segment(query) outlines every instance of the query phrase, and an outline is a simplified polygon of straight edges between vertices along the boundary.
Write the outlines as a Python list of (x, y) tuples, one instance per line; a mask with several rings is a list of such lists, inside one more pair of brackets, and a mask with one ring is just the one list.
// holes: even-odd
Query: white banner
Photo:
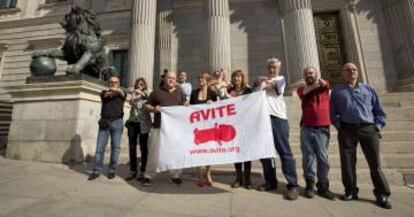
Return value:
[(256, 160), (275, 156), (275, 151), (271, 127), (270, 117), (267, 108), (267, 100), (264, 90), (260, 92), (220, 101), (209, 104), (198, 105), (194, 105), (187, 107), (164, 107), (162, 111), (162, 120), (158, 161), (156, 171), (159, 172), (174, 169), (188, 168), (197, 166), (223, 164)]

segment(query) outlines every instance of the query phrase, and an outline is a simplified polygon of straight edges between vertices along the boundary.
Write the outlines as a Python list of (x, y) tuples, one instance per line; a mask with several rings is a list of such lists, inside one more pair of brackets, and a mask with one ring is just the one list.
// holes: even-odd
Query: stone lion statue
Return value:
[(81, 73), (102, 79), (106, 76), (106, 71), (110, 71), (113, 69), (108, 66), (104, 49), (104, 44), (101, 35), (101, 29), (98, 23), (96, 14), (86, 9), (75, 5), (71, 7), (70, 11), (59, 24), (66, 30), (66, 37), (63, 45), (60, 50), (47, 50), (34, 52), (32, 56), (34, 58), (41, 56), (45, 56), (53, 58), (57, 58), (66, 61), (69, 65), (65, 72), (68, 74)]

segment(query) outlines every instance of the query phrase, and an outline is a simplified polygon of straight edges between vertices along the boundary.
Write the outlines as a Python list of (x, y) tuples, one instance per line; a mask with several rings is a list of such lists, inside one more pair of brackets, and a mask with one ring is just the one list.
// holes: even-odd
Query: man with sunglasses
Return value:
[(123, 107), (127, 94), (120, 86), (120, 80), (115, 74), (108, 77), (108, 88), (102, 91), (100, 95), (102, 101), (101, 114), (101, 118), (99, 121), (99, 128), (95, 158), (95, 163), (93, 171), (87, 180), (93, 180), (99, 177), (102, 172), (105, 150), (110, 136), (111, 138), (111, 151), (108, 175), (107, 176), (109, 180), (115, 178), (115, 174), (117, 167), (118, 160), (120, 152), (121, 139), (123, 131)]

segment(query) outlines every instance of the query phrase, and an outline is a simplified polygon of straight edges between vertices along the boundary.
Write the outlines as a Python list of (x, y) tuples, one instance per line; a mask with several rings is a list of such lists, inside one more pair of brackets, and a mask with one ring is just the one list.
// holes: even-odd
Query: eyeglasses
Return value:
[(108, 81), (111, 83), (119, 83), (119, 81)]

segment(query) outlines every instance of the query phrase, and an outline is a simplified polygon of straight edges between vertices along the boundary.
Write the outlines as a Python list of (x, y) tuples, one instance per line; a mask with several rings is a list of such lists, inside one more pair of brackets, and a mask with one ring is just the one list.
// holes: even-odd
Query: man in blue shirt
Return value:
[(342, 69), (342, 76), (344, 80), (344, 84), (340, 84), (334, 88), (331, 94), (330, 105), (331, 119), (333, 124), (338, 131), (338, 138), (340, 153), (342, 176), (342, 181), (345, 188), (345, 194), (340, 198), (346, 201), (358, 199), (358, 193), (356, 173), (356, 148), (359, 141), (361, 147), (369, 166), (372, 181), (374, 185), (374, 194), (378, 205), (383, 208), (391, 209), (391, 205), (388, 201), (390, 190), (386, 179), (382, 171), (381, 166), (379, 152), (379, 140), (380, 136), (379, 131), (386, 125), (386, 115), (380, 103), (376, 92), (371, 86), (362, 83), (358, 83), (358, 70), (354, 63), (346, 63)]

